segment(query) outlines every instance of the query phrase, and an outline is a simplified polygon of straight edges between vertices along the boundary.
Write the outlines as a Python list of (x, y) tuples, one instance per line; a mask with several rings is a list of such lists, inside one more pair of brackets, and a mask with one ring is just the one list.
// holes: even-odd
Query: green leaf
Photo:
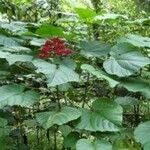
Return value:
[(149, 121), (142, 123), (138, 125), (139, 126), (135, 129), (134, 133), (136, 140), (142, 144), (144, 148), (144, 150), (149, 150), (150, 148), (150, 137), (149, 139), (150, 135), (150, 121)]
[(75, 8), (75, 12), (79, 15), (80, 19), (84, 21), (92, 21), (96, 15), (96, 12), (94, 10), (87, 8)]
[(78, 82), (79, 80), (79, 75), (73, 70), (66, 66), (62, 65), (56, 66), (58, 65), (51, 64), (45, 61), (39, 60), (38, 61), (34, 61), (33, 63), (37, 68), (37, 72), (40, 72), (45, 74), (47, 78), (48, 87), (49, 86), (54, 86), (63, 84), (69, 82), (73, 81)]
[(109, 59), (104, 62), (103, 66), (107, 73), (121, 77), (129, 76), (137, 72), (143, 67), (149, 64), (150, 64), (150, 59), (148, 57), (144, 57), (141, 53), (136, 50), (135, 47), (127, 43), (121, 43), (119, 44), (118, 44), (112, 48), (111, 53), (110, 51), (111, 57)]
[(66, 123), (76, 119), (80, 117), (81, 116), (81, 112), (78, 109), (70, 107), (64, 107), (61, 111), (57, 111), (45, 112), (36, 114), (36, 118), (39, 123), (46, 129), (50, 128), (51, 127), (56, 124), (58, 125), (62, 125)]
[(42, 25), (37, 29), (36, 34), (40, 35), (42, 37), (48, 38), (52, 36), (60, 36), (58, 37), (62, 36), (60, 37), (64, 36), (63, 31), (60, 27), (56, 27), (51, 25), (45, 25), (47, 24), (43, 25)]
[(77, 132), (71, 132), (68, 136), (64, 138), (64, 147), (67, 148), (73, 148), (71, 149), (75, 148), (75, 146), (78, 140), (79, 140), (80, 134)]
[(66, 125), (63, 125), (59, 127), (59, 129), (63, 136), (64, 137), (68, 136), (70, 132), (71, 133), (72, 132), (72, 128), (70, 126)]
[(92, 105), (92, 111), (86, 109), (82, 109), (82, 113), (81, 120), (77, 126), (77, 128), (82, 129), (88, 130), (91, 131), (99, 131), (103, 132), (108, 131), (119, 131), (119, 126), (121, 126), (122, 120), (122, 107), (115, 102), (108, 99), (100, 99), (95, 101), (94, 101)]
[(8, 134), (9, 136), (10, 129), (7, 125), (8, 123), (6, 119), (0, 118), (0, 139), (3, 137), (7, 136)]
[(108, 82), (110, 86), (111, 87), (115, 87), (118, 83), (119, 85), (119, 82), (110, 77), (108, 74), (103, 71), (99, 69), (96, 69), (92, 66), (87, 64), (83, 64), (82, 66), (81, 64), (81, 68), (84, 70), (86, 70), (86, 71), (100, 79), (105, 79), (107, 82), (108, 80)]
[(19, 43), (15, 41), (13, 37), (7, 37), (3, 35), (0, 35), (0, 46), (3, 45), (1, 46), (9, 47), (16, 46), (20, 46), (20, 44)]
[(85, 150), (83, 149), (90, 150), (112, 150), (113, 149), (111, 144), (109, 142), (101, 140), (97, 140), (91, 143), (89, 140), (85, 139), (81, 139), (77, 142), (76, 147), (76, 149), (79, 150)]
[(122, 38), (118, 40), (119, 43), (124, 42), (130, 43), (135, 46), (138, 47), (145, 47), (150, 48), (150, 38), (149, 37), (145, 37), (138, 35), (129, 34), (124, 38)]
[(0, 88), (0, 108), (2, 108), (7, 105), (11, 106), (18, 105), (24, 107), (28, 107), (35, 103), (39, 97), (39, 94), (37, 92), (29, 90), (27, 91), (25, 91), (25, 87), (20, 85), (5, 85), (1, 87)]
[(41, 38), (32, 38), (31, 42), (30, 40), (30, 45), (40, 47), (43, 45), (44, 45), (44, 44), (46, 41), (46, 39), (41, 39), (43, 38), (39, 39)]
[(107, 55), (110, 51), (111, 50), (110, 47), (111, 49), (110, 45), (103, 43), (99, 41), (82, 41), (80, 45), (81, 47), (81, 52), (80, 52), (83, 56), (90, 57), (96, 57), (107, 56)]
[(141, 92), (143, 96), (147, 97), (149, 100), (150, 96), (150, 91), (149, 93), (150, 89), (150, 82), (149, 80), (145, 80), (140, 78), (131, 78), (129, 79), (128, 79), (120, 81), (122, 86), (129, 90), (129, 91), (136, 92)]
[(19, 61), (23, 62), (27, 62), (27, 61), (31, 62), (33, 58), (32, 56), (28, 55), (20, 55), (12, 54), (8, 52), (1, 52), (0, 50), (0, 58), (4, 58), (8, 61), (9, 65), (15, 64), (14, 63)]

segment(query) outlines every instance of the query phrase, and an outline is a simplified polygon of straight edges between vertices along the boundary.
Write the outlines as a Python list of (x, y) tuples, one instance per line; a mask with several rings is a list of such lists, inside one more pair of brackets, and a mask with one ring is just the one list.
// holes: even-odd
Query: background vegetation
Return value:
[(150, 1), (148, 0), (38, 0), (0, 0), (0, 150), (86, 150), (150, 150), (150, 65)]

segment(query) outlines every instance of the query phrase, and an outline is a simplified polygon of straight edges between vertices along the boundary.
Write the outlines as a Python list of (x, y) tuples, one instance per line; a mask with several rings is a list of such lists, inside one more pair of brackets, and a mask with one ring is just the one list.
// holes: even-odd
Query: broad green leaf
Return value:
[(8, 52), (1, 52), (0, 50), (0, 58), (4, 58), (8, 61), (9, 65), (15, 64), (14, 63), (19, 61), (23, 62), (27, 62), (27, 61), (31, 62), (33, 58), (32, 56), (28, 55), (20, 55), (12, 54)]
[(25, 91), (25, 87), (20, 85), (5, 85), (1, 87), (0, 88), (0, 108), (4, 108), (3, 107), (8, 105), (11, 106), (18, 105), (24, 107), (28, 107), (35, 103), (39, 97), (39, 94), (37, 92), (29, 90), (27, 91)]
[(62, 65), (57, 65), (59, 66), (52, 64), (51, 64), (45, 61), (39, 60), (38, 61), (34, 61), (33, 63), (37, 68), (37, 72), (40, 72), (45, 74), (47, 78), (48, 87), (49, 86), (54, 86), (63, 84), (69, 82), (73, 81), (78, 82), (79, 80), (79, 75), (73, 70), (66, 66)]
[(63, 34), (63, 30), (61, 28), (50, 25), (42, 25), (37, 29), (36, 34), (40, 35), (42, 37), (48, 38), (52, 36), (60, 36), (58, 37), (62, 36), (61, 37), (65, 34)]
[(150, 82), (149, 80), (145, 80), (140, 78), (131, 78), (129, 79), (128, 79), (120, 81), (122, 86), (129, 90), (129, 91), (136, 92), (141, 92), (143, 96), (147, 97), (149, 100), (150, 96), (150, 91), (149, 93), (150, 89)]
[(28, 47), (18, 46), (12, 46), (10, 47), (0, 47), (0, 51), (7, 52), (15, 52), (16, 53), (20, 52), (23, 53), (21, 52), (27, 53), (31, 52), (31, 49), (27, 48)]
[(19, 34), (17, 33), (21, 34), (28, 31), (26, 28), (26, 26), (27, 24), (23, 22), (10, 22), (12, 23), (4, 22), (0, 22), (0, 28), (2, 28), (16, 34)]
[(91, 131), (99, 131), (103, 132), (108, 131), (119, 131), (119, 126), (121, 126), (122, 120), (122, 107), (115, 102), (108, 99), (100, 99), (95, 101), (94, 101), (92, 105), (92, 111), (86, 109), (82, 109), (82, 113), (81, 120), (77, 126), (77, 128), (82, 129), (88, 130)]
[(85, 56), (88, 57), (96, 57), (107, 56), (107, 55), (110, 51), (110, 45), (103, 43), (99, 41), (82, 41), (80, 45), (81, 47), (81, 51), (80, 53)]
[(91, 74), (97, 77), (97, 78), (104, 79), (107, 81), (108, 81), (108, 82), (110, 86), (111, 87), (115, 87), (118, 83), (119, 85), (119, 82), (110, 77), (110, 76), (100, 69), (96, 69), (92, 66), (87, 64), (83, 64), (81, 67), (82, 69), (87, 71)]
[(104, 62), (103, 66), (107, 73), (121, 77), (129, 76), (137, 72), (143, 67), (149, 64), (150, 64), (150, 59), (148, 57), (144, 57), (141, 53), (137, 51), (137, 49), (133, 46), (127, 43), (120, 43), (113, 47), (110, 53), (111, 55), (109, 59)]
[(148, 97), (149, 93), (148, 91), (150, 90), (150, 81), (149, 80), (145, 80), (141, 78), (129, 78), (131, 79), (123, 80), (120, 81), (121, 85), (128, 89), (129, 91), (136, 92), (142, 92), (144, 96), (145, 93), (145, 97), (147, 95)]
[(142, 144), (144, 148), (144, 150), (149, 150), (150, 148), (150, 137), (149, 139), (150, 135), (150, 121), (149, 121), (142, 123), (138, 125), (139, 126), (135, 129), (134, 133), (136, 140)]
[(90, 140), (85, 139), (81, 139), (77, 142), (76, 147), (76, 149), (79, 150), (85, 150), (83, 149), (90, 150), (112, 150), (113, 149), (111, 144), (109, 142), (101, 140), (97, 140), (93, 142), (88, 141)]
[(16, 46), (20, 46), (20, 45), (16, 40), (15, 41), (13, 37), (9, 37), (2, 35), (0, 35), (0, 46), (3, 45), (1, 46), (9, 47)]
[(81, 115), (81, 114), (80, 110), (79, 110), (75, 108), (69, 107), (65, 107), (60, 111), (53, 111), (40, 113), (36, 114), (36, 118), (38, 122), (39, 123), (46, 129), (50, 128), (51, 127), (56, 124), (58, 125), (62, 125), (66, 123), (76, 119), (80, 117)]
[(116, 102), (122, 106), (124, 107), (129, 106), (133, 106), (138, 104), (138, 100), (136, 98), (127, 96), (125, 97), (118, 97), (115, 99), (115, 103)]
[(124, 42), (130, 43), (135, 46), (138, 47), (145, 47), (150, 48), (150, 38), (149, 37), (145, 37), (138, 35), (128, 34), (127, 36), (118, 40), (119, 43)]
[(80, 19), (84, 21), (92, 21), (96, 15), (96, 12), (94, 10), (87, 8), (75, 8), (75, 12), (79, 15)]

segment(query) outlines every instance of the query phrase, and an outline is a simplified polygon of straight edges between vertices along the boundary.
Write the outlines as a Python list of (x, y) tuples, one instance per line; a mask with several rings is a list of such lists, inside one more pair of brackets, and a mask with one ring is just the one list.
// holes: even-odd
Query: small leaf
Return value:
[(76, 119), (80, 117), (81, 116), (81, 112), (78, 109), (70, 107), (64, 107), (62, 110), (57, 112), (58, 111), (45, 112), (36, 114), (36, 118), (39, 123), (46, 129), (47, 129), (56, 124), (58, 125), (62, 125), (68, 122)]
[(96, 57), (107, 56), (107, 55), (110, 51), (111, 50), (110, 47), (111, 49), (110, 45), (103, 43), (99, 41), (82, 41), (80, 45), (81, 47), (81, 52), (80, 52), (83, 56), (90, 57)]
[(1, 87), (0, 88), (0, 108), (2, 108), (7, 105), (11, 106), (18, 105), (24, 107), (28, 107), (35, 103), (39, 97), (39, 94), (37, 92), (33, 91), (25, 91), (25, 87), (20, 85), (5, 85)]
[(68, 136), (64, 138), (64, 144), (65, 148), (75, 148), (75, 146), (78, 140), (79, 140), (80, 134), (77, 132), (71, 132)]
[(79, 150), (85, 150), (83, 149), (90, 150), (112, 150), (113, 149), (111, 144), (109, 142), (101, 140), (97, 140), (91, 143), (89, 140), (85, 139), (81, 139), (77, 142), (76, 147), (76, 149)]

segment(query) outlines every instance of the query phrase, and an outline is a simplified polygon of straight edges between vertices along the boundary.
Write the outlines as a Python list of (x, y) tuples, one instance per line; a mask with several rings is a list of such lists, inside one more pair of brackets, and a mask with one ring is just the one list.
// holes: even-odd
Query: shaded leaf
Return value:
[(103, 43), (99, 41), (82, 41), (80, 45), (81, 47), (81, 51), (80, 53), (85, 56), (88, 57), (96, 57), (107, 56), (107, 55), (110, 51), (110, 47), (111, 49), (110, 45)]

